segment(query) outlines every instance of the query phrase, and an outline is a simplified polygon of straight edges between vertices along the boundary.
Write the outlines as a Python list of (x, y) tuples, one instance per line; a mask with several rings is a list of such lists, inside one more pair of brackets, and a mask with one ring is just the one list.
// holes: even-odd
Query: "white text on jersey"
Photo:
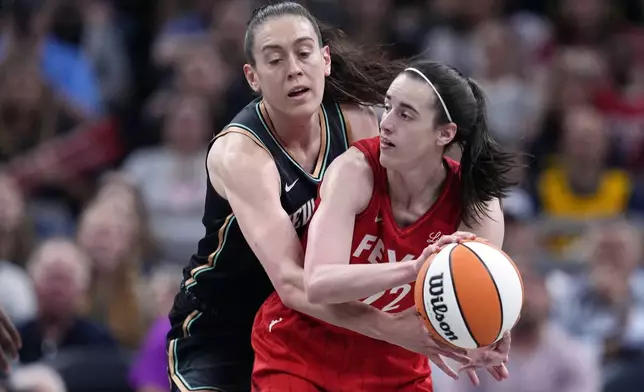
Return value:
[(290, 218), (295, 229), (297, 230), (307, 225), (311, 218), (312, 217), (315, 205), (315, 199), (310, 199), (303, 205), (299, 208), (292, 214), (291, 213)]
[(363, 238), (354, 251), (352, 255), (357, 258), (366, 251), (370, 253), (367, 259), (370, 263), (379, 263), (383, 261), (384, 251), (386, 251), (387, 257), (387, 262), (392, 263), (402, 261), (406, 261), (414, 259), (414, 255), (407, 254), (402, 259), (398, 259), (395, 250), (391, 249), (386, 249), (382, 240), (375, 236), (367, 234)]

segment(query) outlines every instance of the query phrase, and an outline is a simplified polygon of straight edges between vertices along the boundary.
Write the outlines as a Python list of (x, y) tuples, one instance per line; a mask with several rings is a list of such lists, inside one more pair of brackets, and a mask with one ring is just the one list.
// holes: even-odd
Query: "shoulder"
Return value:
[(369, 106), (350, 104), (342, 104), (341, 109), (349, 130), (350, 143), (352, 143), (362, 139), (376, 136), (379, 132), (379, 124), (377, 115), (374, 109)]
[(333, 161), (325, 175), (320, 191), (320, 197), (323, 201), (327, 196), (336, 199), (333, 195), (337, 195), (340, 200), (348, 201), (358, 209), (366, 207), (371, 197), (373, 191), (374, 177), (373, 170), (366, 156), (359, 150), (355, 147), (350, 147), (347, 151)]
[(368, 159), (363, 152), (353, 145), (344, 153), (334, 160), (330, 166), (328, 175), (330, 174), (360, 178), (367, 177), (373, 178), (373, 171)]
[(248, 131), (242, 128), (233, 126), (226, 129), (217, 135), (208, 154), (208, 164), (209, 168), (234, 170), (236, 168), (244, 168), (249, 165), (253, 166), (265, 162), (272, 162), (272, 158), (269, 152), (261, 141)]
[[(230, 201), (229, 190), (244, 198), (265, 196), (264, 190), (270, 193), (279, 195), (280, 179), (278, 170), (270, 153), (262, 143), (250, 133), (241, 128), (230, 127), (218, 135), (208, 153), (207, 166), (211, 182), (216, 192)], [(256, 190), (253, 194), (249, 193), (250, 189)]]

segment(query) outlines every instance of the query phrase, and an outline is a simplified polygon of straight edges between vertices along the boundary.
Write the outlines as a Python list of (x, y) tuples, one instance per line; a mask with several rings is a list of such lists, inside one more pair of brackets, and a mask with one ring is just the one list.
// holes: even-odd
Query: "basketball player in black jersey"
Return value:
[(354, 141), (378, 134), (378, 122), (374, 112), (366, 106), (383, 102), (385, 92), (401, 66), (346, 45), (339, 33), (324, 31), (305, 8), (296, 3), (284, 2), (262, 7), (255, 11), (247, 27), (245, 46), (248, 63), (243, 67), (248, 83), (261, 97), (250, 103), (210, 143), (207, 161), (208, 183), (203, 222), (207, 232), (187, 267), (170, 316), (172, 329), (168, 336), (169, 374), (175, 391), (249, 391), (254, 356), (250, 342), (251, 328), (256, 311), (274, 289), (287, 306), (333, 324), (425, 354), (440, 353), (458, 358), (457, 354), (439, 349), (423, 331), (416, 314), (391, 315), (359, 302), (327, 306), (309, 304), (303, 289), (303, 256), (299, 237), (312, 215), (317, 186), (329, 164)]

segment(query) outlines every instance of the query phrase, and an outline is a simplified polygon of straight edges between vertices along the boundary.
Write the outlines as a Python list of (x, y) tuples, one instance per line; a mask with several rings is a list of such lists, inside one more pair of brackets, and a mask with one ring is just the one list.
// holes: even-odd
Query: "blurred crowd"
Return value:
[[(0, 304), (18, 326), (23, 340), (20, 357), (2, 385), (8, 391), (56, 392), (73, 391), (167, 391), (165, 334), (169, 327), (167, 315), (180, 280), (180, 272), (204, 231), (201, 221), (207, 179), (204, 167), (207, 141), (253, 98), (242, 74), (244, 26), (258, 0), (3, 0), (0, 12)], [(642, 213), (644, 209), (644, 1), (634, 0), (311, 0), (302, 2), (322, 21), (340, 27), (354, 40), (365, 45), (380, 45), (392, 58), (421, 56), (449, 63), (480, 82), (487, 95), (491, 129), (504, 146), (525, 153), (525, 166), (517, 169), (523, 181), (504, 202), (506, 217), (506, 251), (516, 260), (524, 276), (525, 304), (523, 316), (514, 330), (509, 380), (499, 385), (484, 374), (481, 392), (553, 392), (640, 391), (644, 381), (644, 292)], [(475, 391), (465, 382), (451, 382), (434, 372), (437, 392)]]

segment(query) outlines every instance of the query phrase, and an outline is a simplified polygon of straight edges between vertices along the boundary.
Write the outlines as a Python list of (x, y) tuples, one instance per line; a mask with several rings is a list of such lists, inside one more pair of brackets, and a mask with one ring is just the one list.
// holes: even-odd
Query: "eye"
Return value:
[(410, 117), (407, 112), (403, 111), (401, 112), (400, 113), (400, 117), (404, 120), (409, 120), (411, 119), (411, 115)]
[(277, 59), (272, 59), (268, 61), (269, 65), (273, 65), (273, 66), (278, 64), (282, 61), (281, 60), (280, 58), (275, 58)]
[(300, 57), (305, 59), (309, 57), (311, 54), (311, 52), (305, 51), (301, 52), (299, 54)]
[(391, 105), (387, 103), (384, 106), (384, 110), (386, 113), (390, 111), (391, 109)]

